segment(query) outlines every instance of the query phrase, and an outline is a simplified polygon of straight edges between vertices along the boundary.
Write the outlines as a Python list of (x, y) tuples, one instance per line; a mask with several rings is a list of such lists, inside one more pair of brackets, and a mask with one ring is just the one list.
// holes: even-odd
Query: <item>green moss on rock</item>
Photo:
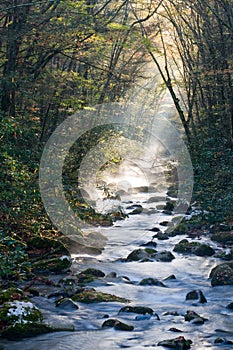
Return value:
[(100, 292), (97, 291), (93, 289), (89, 290), (86, 290), (82, 291), (79, 293), (76, 294), (71, 298), (75, 301), (90, 304), (88, 303), (105, 302), (119, 302), (123, 303), (128, 302), (128, 300), (124, 298), (119, 297), (111, 294)]
[(8, 301), (21, 300), (27, 301), (29, 300), (21, 289), (17, 288), (7, 288), (9, 289), (1, 290), (0, 293), (0, 305)]
[(60, 273), (69, 269), (72, 264), (71, 258), (70, 257), (65, 255), (58, 258), (54, 258), (46, 260), (47, 259), (35, 262), (32, 266), (33, 271), (37, 273), (45, 273), (49, 272)]

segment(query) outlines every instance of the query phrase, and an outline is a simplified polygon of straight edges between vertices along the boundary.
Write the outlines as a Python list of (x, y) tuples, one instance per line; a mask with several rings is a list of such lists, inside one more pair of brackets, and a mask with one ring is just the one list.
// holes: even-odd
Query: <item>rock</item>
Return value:
[(154, 196), (150, 197), (147, 201), (147, 203), (150, 203), (148, 204), (153, 203), (160, 202), (165, 200), (165, 196)]
[(231, 285), (233, 285), (233, 268), (231, 268), (231, 263), (229, 264), (223, 264), (219, 265), (213, 269), (211, 270), (210, 277), (212, 278), (211, 283), (212, 286)]
[(138, 306), (124, 306), (126, 307), (122, 307), (119, 312), (120, 313), (124, 312), (129, 313), (135, 313), (144, 315), (148, 314), (153, 315), (154, 312), (153, 309), (149, 308), (150, 307)]
[(32, 264), (32, 268), (33, 272), (38, 273), (47, 273), (52, 272), (58, 274), (66, 271), (71, 267), (72, 263), (70, 256), (64, 255), (59, 257), (58, 258), (46, 259), (38, 261)]
[(171, 315), (172, 316), (180, 316), (180, 314), (176, 311), (167, 311), (169, 312), (165, 312), (164, 315), (165, 316)]
[(55, 302), (56, 306), (57, 307), (58, 307), (65, 310), (70, 311), (76, 310), (80, 308), (79, 307), (72, 299), (68, 298), (63, 298), (61, 299), (60, 299)]
[(166, 202), (166, 204), (163, 209), (166, 211), (172, 212), (174, 209), (174, 203), (172, 202)]
[(78, 283), (81, 284), (86, 284), (91, 282), (96, 278), (101, 278), (105, 277), (105, 273), (104, 273), (100, 270), (93, 268), (89, 268), (81, 272), (77, 275), (78, 279)]
[(169, 225), (169, 221), (163, 221), (159, 223), (161, 226), (168, 226)]
[(209, 246), (208, 245), (197, 242), (190, 242), (186, 239), (182, 239), (178, 244), (176, 244), (173, 250), (178, 253), (182, 253), (185, 254), (189, 253), (194, 254), (198, 256), (211, 256), (215, 253), (214, 249)]
[(127, 261), (137, 261), (153, 257), (154, 254), (158, 252), (157, 251), (153, 249), (148, 248), (144, 249), (139, 249), (141, 248), (137, 249), (136, 249), (127, 256)]
[(233, 341), (231, 341), (225, 338), (218, 338), (217, 339), (216, 338), (214, 342), (215, 344), (228, 345), (233, 345)]
[(156, 232), (161, 232), (159, 228), (155, 227), (151, 229), (149, 229), (149, 231)]
[(160, 231), (158, 233), (153, 236), (153, 240), (155, 238), (159, 240), (168, 240), (169, 238), (169, 236), (167, 234)]
[(175, 260), (175, 256), (169, 251), (161, 251), (163, 252), (159, 252), (155, 254), (154, 258), (156, 261), (165, 262), (171, 262), (174, 258)]
[(233, 243), (233, 231), (228, 231), (230, 232), (220, 232), (213, 234), (211, 238), (212, 240), (217, 242), (220, 243), (227, 245), (229, 244), (232, 245)]
[(30, 324), (17, 324), (9, 327), (5, 330), (3, 331), (2, 336), (3, 338), (7, 338), (9, 340), (17, 340), (29, 337), (32, 337), (40, 335), (45, 333), (56, 332), (60, 331), (61, 332), (74, 331), (74, 326), (69, 324), (70, 325), (54, 326), (48, 325), (41, 323), (34, 323)]
[(189, 309), (189, 312), (188, 310), (184, 316), (185, 317), (185, 321), (189, 321), (187, 322), (193, 321), (193, 323), (204, 323), (204, 322), (209, 320), (205, 318), (196, 313), (197, 312), (191, 311)]
[(187, 341), (183, 336), (181, 336), (174, 339), (170, 339), (162, 341), (158, 343), (158, 346), (162, 346), (173, 349), (181, 350), (185, 350), (190, 349), (190, 345), (192, 344), (192, 341), (188, 339)]
[(119, 302), (124, 303), (128, 302), (128, 300), (124, 298), (119, 297), (111, 294), (99, 292), (93, 289), (88, 289), (90, 290), (85, 290), (81, 291), (73, 296), (72, 295), (72, 300), (79, 302), (85, 303), (90, 304), (88, 303), (105, 302)]
[(172, 332), (181, 333), (182, 331), (181, 330), (174, 327), (172, 327), (168, 330)]
[(168, 210), (163, 210), (162, 213), (168, 215), (172, 215), (173, 214), (172, 211)]
[(230, 303), (225, 307), (231, 310), (233, 310), (233, 302)]
[(132, 208), (133, 210), (127, 214), (130, 215), (134, 215), (141, 214), (143, 210), (143, 207), (140, 205), (134, 205), (132, 206), (127, 208), (127, 209), (131, 209)]
[(103, 328), (108, 327), (114, 327), (116, 330), (131, 331), (135, 328), (131, 325), (126, 324), (116, 319), (109, 319), (105, 321), (102, 325)]
[(27, 252), (31, 260), (36, 258), (45, 259), (45, 257), (49, 259), (49, 258), (53, 258), (58, 257), (63, 255), (70, 256), (70, 254), (68, 250), (63, 243), (57, 240), (44, 237), (37, 236), (32, 238), (27, 242)]
[(176, 280), (176, 276), (173, 274), (169, 276), (163, 279), (165, 280), (163, 281)]
[(145, 278), (141, 280), (139, 284), (140, 285), (148, 285), (152, 286), (167, 287), (164, 284), (157, 279), (155, 278)]
[(147, 261), (151, 259), (158, 261), (165, 262), (170, 262), (174, 259), (175, 259), (174, 255), (171, 252), (167, 251), (158, 252), (155, 250), (151, 248), (147, 248), (145, 249), (137, 249), (130, 253), (126, 259), (128, 261), (137, 261), (141, 260), (143, 261)]
[(198, 300), (199, 303), (206, 303), (207, 301), (202, 291), (200, 290), (194, 290), (190, 292), (186, 295), (186, 300)]
[(157, 244), (156, 242), (150, 241), (149, 242), (142, 244), (139, 246), (144, 246), (149, 247), (147, 246), (151, 247), (156, 248)]

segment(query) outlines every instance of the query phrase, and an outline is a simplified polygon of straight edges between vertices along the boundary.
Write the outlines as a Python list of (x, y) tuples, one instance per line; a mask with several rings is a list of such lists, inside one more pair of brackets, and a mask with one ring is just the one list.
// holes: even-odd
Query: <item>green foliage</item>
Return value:
[(28, 256), (26, 252), (26, 245), (22, 242), (15, 238), (4, 235), (2, 231), (0, 231), (0, 283), (7, 284), (11, 281), (16, 281), (25, 277), (30, 271), (30, 263), (28, 260)]

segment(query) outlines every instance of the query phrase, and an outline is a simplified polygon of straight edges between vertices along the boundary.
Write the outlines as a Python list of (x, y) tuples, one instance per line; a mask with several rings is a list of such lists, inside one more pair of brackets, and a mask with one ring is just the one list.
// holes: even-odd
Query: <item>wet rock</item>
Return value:
[(155, 227), (151, 229), (149, 229), (149, 231), (156, 232), (161, 232), (159, 228)]
[(196, 300), (200, 303), (206, 303), (207, 301), (202, 291), (200, 290), (194, 290), (190, 292), (186, 295), (186, 300)]
[(169, 276), (163, 279), (165, 280), (163, 281), (176, 280), (176, 276), (173, 274)]
[(227, 245), (232, 245), (233, 243), (233, 231), (228, 231), (230, 232), (220, 232), (213, 234), (211, 238), (213, 241)]
[(162, 346), (168, 348), (179, 350), (185, 350), (190, 349), (190, 345), (192, 344), (192, 341), (188, 339), (187, 341), (183, 336), (181, 336), (174, 339), (170, 339), (162, 341), (158, 343), (158, 346)]
[(156, 248), (157, 244), (156, 242), (150, 241), (149, 242), (142, 244), (139, 246), (143, 246)]
[(180, 316), (180, 314), (176, 311), (167, 311), (169, 312), (165, 312), (164, 315), (165, 316), (170, 316), (168, 315), (175, 316)]
[(163, 221), (159, 223), (161, 226), (168, 226), (169, 225), (169, 221)]
[(159, 252), (155, 254), (154, 258), (156, 261), (165, 262), (171, 262), (174, 258), (175, 260), (175, 256), (169, 251), (161, 251), (163, 252)]
[(186, 239), (182, 239), (178, 244), (176, 244), (173, 250), (178, 253), (188, 254), (189, 253), (194, 254), (198, 256), (211, 256), (215, 253), (214, 249), (209, 246), (210, 245), (200, 243), (198, 242), (190, 242)]
[(213, 269), (211, 270), (210, 277), (212, 278), (211, 280), (211, 284), (214, 288), (214, 286), (229, 285), (233, 285), (233, 268), (231, 267), (233, 264), (231, 263), (226, 263), (228, 264), (223, 264), (219, 265)]
[(169, 236), (167, 234), (160, 231), (158, 233), (153, 236), (153, 240), (155, 238), (159, 240), (168, 240), (169, 238)]
[(129, 211), (128, 215), (134, 215), (141, 214), (143, 210), (143, 207), (141, 205), (137, 205), (135, 209), (133, 209), (130, 213)]
[(116, 329), (116, 330), (129, 331), (133, 331), (134, 327), (131, 325), (126, 324), (116, 319), (109, 319), (105, 321), (102, 325), (103, 328), (110, 327), (112, 327)]
[(181, 333), (182, 331), (181, 330), (174, 327), (171, 327), (169, 330), (169, 331), (177, 333)]
[(81, 272), (77, 275), (79, 285), (80, 284), (86, 284), (91, 282), (96, 278), (101, 278), (105, 277), (105, 273), (104, 273), (100, 270), (93, 268), (89, 268)]
[(153, 286), (166, 287), (162, 282), (155, 278), (145, 278), (141, 280), (139, 284), (140, 285), (148, 285)]
[(52, 272), (58, 274), (66, 271), (71, 267), (72, 263), (70, 256), (65, 255), (57, 258), (47, 259), (41, 260), (36, 262), (32, 264), (32, 268), (33, 272), (38, 273), (47, 273)]
[(233, 310), (233, 302), (229, 303), (226, 307), (227, 308), (230, 310)]
[(192, 320), (192, 323), (202, 324), (206, 321), (207, 321), (209, 320), (205, 318), (196, 313), (197, 312), (191, 311), (189, 309), (189, 312), (188, 310), (184, 316), (185, 317), (185, 321), (191, 322)]
[(63, 309), (69, 311), (73, 311), (79, 309), (79, 307), (72, 299), (68, 298), (62, 298), (64, 299), (60, 299), (56, 301), (55, 305), (61, 309)]
[(33, 323), (31, 324), (17, 324), (9, 327), (5, 330), (3, 331), (2, 336), (3, 338), (7, 338), (9, 340), (17, 340), (29, 337), (32, 337), (47, 333), (56, 332), (65, 332), (74, 331), (74, 326), (71, 324), (59, 326), (53, 326), (41, 323)]
[(147, 203), (151, 204), (149, 203), (154, 203), (162, 201), (166, 200), (165, 199), (165, 197), (163, 196), (154, 196), (150, 197), (147, 201)]
[(128, 300), (124, 298), (119, 297), (111, 294), (99, 292), (94, 289), (87, 289), (89, 290), (84, 290), (72, 296), (72, 300), (75, 301), (90, 304), (88, 303), (105, 302), (119, 302), (123, 303), (128, 302)]
[(172, 211), (168, 210), (163, 210), (162, 213), (167, 215), (171, 215), (174, 213)]
[(153, 309), (149, 308), (150, 307), (138, 306), (124, 306), (126, 307), (122, 307), (119, 312), (120, 313), (124, 312), (129, 313), (135, 313), (144, 315), (148, 314), (153, 315), (154, 312)]
[(166, 202), (166, 204), (163, 209), (166, 211), (172, 212), (174, 209), (174, 203), (172, 202)]
[(233, 345), (233, 341), (229, 340), (225, 338), (218, 338), (217, 339), (216, 338), (214, 342), (215, 344), (228, 345)]
[(149, 258), (152, 258), (157, 251), (153, 249), (148, 248), (144, 249), (139, 249), (141, 248), (137, 249), (136, 249), (127, 256), (127, 261), (137, 261)]
[(151, 248), (147, 248), (145, 249), (137, 249), (130, 253), (126, 259), (128, 261), (147, 261), (154, 260), (164, 262), (170, 262), (174, 259), (175, 259), (174, 255), (171, 252), (167, 251), (158, 252), (155, 250)]
[(216, 257), (221, 259), (224, 260), (229, 261), (233, 260), (233, 250), (229, 248), (225, 251), (223, 251), (216, 255)]

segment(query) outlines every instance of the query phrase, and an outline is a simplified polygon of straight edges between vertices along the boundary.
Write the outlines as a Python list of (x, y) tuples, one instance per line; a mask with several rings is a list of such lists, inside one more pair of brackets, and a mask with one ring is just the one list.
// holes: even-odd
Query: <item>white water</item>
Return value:
[[(106, 274), (115, 271), (118, 277), (127, 276), (133, 284), (121, 278), (93, 282), (89, 285), (100, 291), (114, 294), (131, 300), (131, 305), (149, 306), (161, 317), (159, 322), (155, 317), (148, 320), (135, 321), (135, 314), (117, 315), (123, 305), (119, 303), (99, 303), (86, 305), (79, 303), (79, 310), (68, 312), (55, 308), (53, 300), (38, 297), (33, 300), (44, 313), (46, 319), (51, 323), (71, 323), (75, 325), (75, 333), (53, 333), (17, 342), (1, 341), (5, 350), (60, 350), (103, 350), (128, 348), (133, 350), (156, 349), (160, 350), (165, 348), (156, 346), (159, 341), (182, 335), (193, 341), (192, 350), (200, 350), (207, 349), (216, 350), (220, 347), (214, 344), (214, 339), (220, 336), (232, 339), (233, 333), (225, 334), (214, 330), (219, 329), (231, 332), (233, 324), (232, 313), (224, 307), (232, 300), (232, 287), (226, 286), (212, 288), (208, 276), (211, 268), (219, 262), (214, 258), (205, 258), (193, 256), (184, 256), (174, 253), (176, 259), (169, 263), (155, 262), (122, 262), (117, 259), (126, 257), (133, 249), (138, 248), (140, 244), (150, 241), (154, 233), (148, 230), (156, 225), (164, 231), (164, 226), (159, 226), (159, 222), (172, 219), (172, 217), (159, 213), (148, 215), (145, 211), (138, 215), (133, 215), (124, 221), (118, 221), (115, 226), (103, 229), (102, 232), (108, 239), (106, 246), (102, 254), (94, 257), (86, 254), (74, 256), (73, 273), (79, 272), (89, 267), (99, 268)], [(112, 318), (116, 318), (134, 326), (134, 332), (117, 331), (113, 329), (101, 329), (103, 318), (107, 314)], [(163, 281), (168, 288), (153, 286), (140, 286), (136, 284), (144, 277), (154, 277), (162, 280), (172, 274), (176, 274), (176, 280)], [(190, 302), (185, 301), (186, 294), (193, 289), (201, 289), (206, 297), (208, 302), (202, 305), (194, 305)], [(188, 310), (192, 310), (209, 319), (204, 325), (195, 325), (184, 321), (183, 315)], [(146, 209), (154, 207), (159, 203), (146, 203), (147, 199), (156, 193), (134, 194), (134, 203), (140, 204)], [(157, 251), (172, 250), (175, 243), (185, 237), (178, 236), (165, 241), (158, 241)], [(177, 311), (181, 316), (164, 316), (166, 311)], [(178, 335), (169, 331), (172, 326), (183, 330)], [(222, 350), (227, 350), (230, 346), (221, 346)], [(125, 197), (125, 202), (130, 198)], [(127, 207), (127, 202), (123, 205)]]

